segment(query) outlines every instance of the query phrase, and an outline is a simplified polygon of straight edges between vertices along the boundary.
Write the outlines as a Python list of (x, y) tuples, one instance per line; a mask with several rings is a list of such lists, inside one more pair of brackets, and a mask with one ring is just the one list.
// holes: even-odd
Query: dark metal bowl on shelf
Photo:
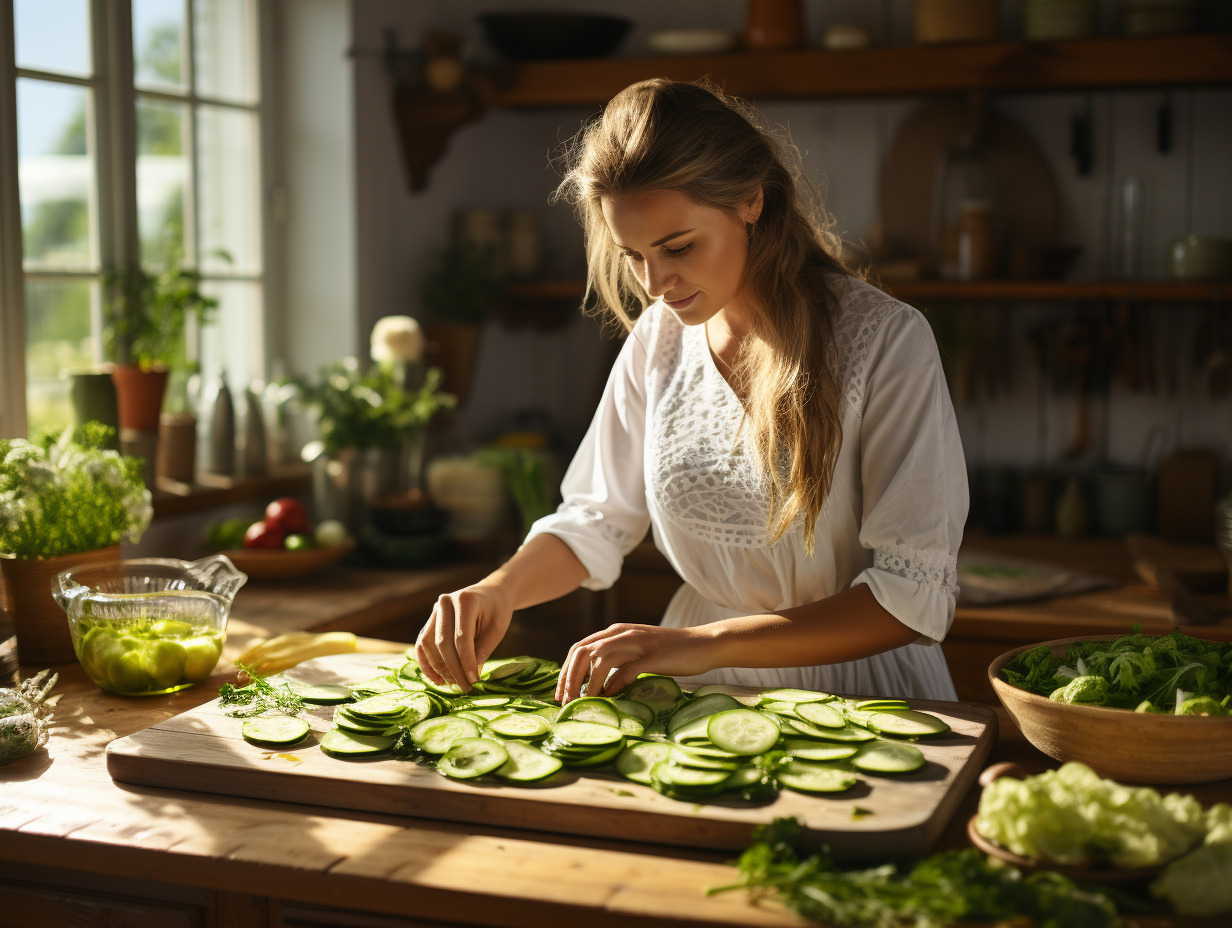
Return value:
[(486, 38), (491, 47), (507, 58), (521, 61), (604, 57), (615, 52), (633, 25), (630, 20), (612, 15), (555, 11), (537, 11), (515, 12), (485, 12), (478, 16)]

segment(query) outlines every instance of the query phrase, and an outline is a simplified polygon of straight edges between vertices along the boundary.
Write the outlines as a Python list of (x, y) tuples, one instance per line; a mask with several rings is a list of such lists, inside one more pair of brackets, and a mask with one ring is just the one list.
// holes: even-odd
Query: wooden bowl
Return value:
[(220, 552), (228, 557), (237, 568), (248, 575), (251, 580), (287, 580), (304, 578), (335, 563), (352, 551), (356, 544), (355, 539), (348, 539), (344, 545), (333, 548), (315, 548), (297, 551), (249, 548), (233, 549)]
[[(1027, 740), (1039, 750), (1059, 761), (1080, 761), (1105, 777), (1136, 784), (1182, 784), (1210, 782), (1232, 777), (1232, 717), (1181, 716), (1140, 713), (1125, 709), (1062, 704), (1013, 686), (999, 677), (1003, 667), (1024, 651), (1040, 646), (1036, 644), (1013, 649), (997, 657), (988, 667), (988, 677), (999, 699)], [(1116, 636), (1088, 636), (1042, 642), (1055, 655), (1063, 655), (1072, 643), (1087, 640), (1115, 640)]]

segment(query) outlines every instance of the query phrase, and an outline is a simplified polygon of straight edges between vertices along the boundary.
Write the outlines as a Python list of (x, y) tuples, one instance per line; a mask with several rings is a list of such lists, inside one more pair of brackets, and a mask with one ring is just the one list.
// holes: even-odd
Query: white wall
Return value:
[[(547, 156), (588, 115), (585, 109), (498, 111), (456, 133), (424, 192), (411, 195), (403, 177), (389, 106), (389, 86), (378, 57), (360, 57), (354, 70), (357, 284), (360, 334), (380, 315), (401, 311), (419, 315), (418, 288), (433, 255), (446, 242), (454, 209), (476, 205), (535, 208), (544, 220), (556, 274), (575, 275), (581, 272), (580, 234), (566, 208), (546, 204), (555, 181)], [(1125, 175), (1141, 177), (1147, 197), (1146, 276), (1163, 277), (1166, 243), (1190, 231), (1232, 237), (1232, 89), (1172, 90), (1175, 113), (1174, 151), (1165, 155), (1154, 151), (1155, 113), (1165, 94), (1148, 90), (999, 96), (993, 105), (1024, 126), (1048, 158), (1065, 204), (1061, 240), (1085, 246), (1074, 276), (1093, 278), (1104, 274), (1109, 197)], [(604, 355), (592, 322), (579, 321), (563, 331), (541, 336), (490, 327), (485, 336), (481, 369), (465, 421), (477, 436), (498, 428), (524, 407), (546, 407), (567, 435), (578, 436), (590, 415), (590, 370)], [(877, 216), (880, 166), (899, 124), (920, 101), (895, 100), (768, 103), (763, 108), (773, 120), (789, 126), (811, 176), (824, 183), (841, 232), (860, 240)], [(1073, 307), (1053, 304), (1040, 306), (988, 306), (983, 312), (1006, 327), (1016, 387), (1010, 397), (982, 397), (958, 410), (971, 464), (1056, 462), (1071, 438), (1078, 398), (1042, 389), (1023, 334), (1029, 326), (1066, 318)], [(1108, 399), (1108, 457), (1135, 463), (1151, 430), (1162, 429), (1166, 443), (1215, 443), (1232, 456), (1232, 399), (1208, 397), (1196, 372), (1194, 339), (1202, 311), (1195, 307), (1159, 306), (1154, 311), (1160, 370), (1171, 356), (1181, 371), (1175, 395), (1134, 394), (1115, 384)], [(384, 27), (394, 27), (402, 46), (416, 45), (428, 26), (468, 35), (475, 56), (491, 60), (473, 16), (483, 10), (529, 6), (512, 0), (353, 0), (353, 40), (359, 49), (380, 50)], [(705, 25), (739, 29), (746, 8), (743, 0), (562, 2), (554, 7), (617, 11), (638, 23), (619, 53), (645, 55), (645, 35), (658, 28)], [(910, 42), (911, 0), (812, 0), (807, 6), (813, 44), (830, 21), (860, 22), (872, 29), (876, 41)], [(1090, 103), (1095, 120), (1095, 171), (1080, 178), (1068, 152), (1070, 118)], [(1003, 2), (1003, 36), (1017, 35), (1019, 4)], [(1105, 27), (1113, 28), (1116, 6), (1110, 0), (1102, 5)], [(1102, 402), (1096, 402), (1096, 436), (1100, 435)], [(1101, 445), (1095, 441), (1085, 460), (1093, 460)]]

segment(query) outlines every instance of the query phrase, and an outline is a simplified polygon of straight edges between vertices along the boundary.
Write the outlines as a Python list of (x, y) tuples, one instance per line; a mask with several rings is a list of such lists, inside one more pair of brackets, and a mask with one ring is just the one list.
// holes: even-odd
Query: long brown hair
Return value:
[(741, 344), (733, 370), (735, 388), (744, 402), (747, 443), (769, 484), (768, 538), (777, 542), (802, 512), (806, 549), (813, 551), (816, 522), (829, 491), (842, 437), (839, 390), (831, 369), (836, 302), (825, 283), (826, 272), (845, 271), (838, 257), (838, 241), (813, 189), (801, 180), (795, 147), (766, 126), (758, 113), (708, 84), (653, 79), (634, 84), (617, 94), (566, 148), (564, 177), (555, 195), (575, 204), (585, 232), (588, 269), (587, 298), (614, 315), (628, 331), (633, 325), (632, 312), (650, 302), (613, 240), (602, 212), (602, 197), (651, 190), (677, 190), (700, 204), (736, 214), (760, 192), (764, 198), (760, 215), (751, 226), (742, 292), (753, 310), (751, 329)]

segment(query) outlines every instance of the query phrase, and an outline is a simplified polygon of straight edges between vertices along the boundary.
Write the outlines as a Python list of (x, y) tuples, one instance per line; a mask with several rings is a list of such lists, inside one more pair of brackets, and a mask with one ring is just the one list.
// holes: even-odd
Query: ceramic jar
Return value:
[(806, 32), (802, 0), (748, 0), (745, 34), (745, 46), (752, 51), (781, 51), (802, 48), (805, 44)]

